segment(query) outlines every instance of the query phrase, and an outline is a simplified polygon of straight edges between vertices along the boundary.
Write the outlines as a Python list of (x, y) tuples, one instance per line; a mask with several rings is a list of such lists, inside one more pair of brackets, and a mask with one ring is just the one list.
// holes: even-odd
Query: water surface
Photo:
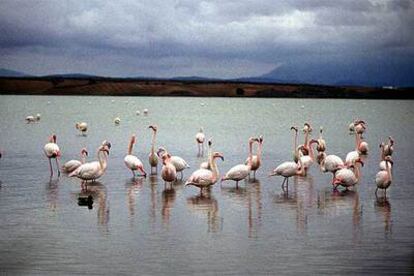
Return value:
[[(0, 164), (0, 272), (19, 274), (94, 274), (98, 275), (129, 274), (294, 274), (339, 274), (356, 273), (388, 274), (398, 271), (413, 274), (414, 244), (414, 184), (411, 176), (413, 149), (410, 139), (414, 133), (414, 113), (411, 101), (265, 99), (117, 97), (0, 96), (0, 149), (4, 152)], [(197, 157), (197, 148), (194, 137), (200, 126), (204, 127), (207, 137), (213, 136), (215, 150), (223, 152), (226, 161), (217, 163), (221, 174), (247, 158), (247, 138), (261, 133), (264, 137), (263, 164), (254, 180), (243, 182), (237, 190), (232, 182), (215, 185), (209, 195), (201, 196), (195, 187), (184, 187), (183, 182), (176, 182), (172, 188), (165, 187), (161, 178), (133, 179), (123, 163), (130, 135), (137, 134), (137, 142), (134, 153), (144, 162), (147, 172), (151, 133), (147, 126), (153, 122), (159, 126), (157, 144), (167, 147), (171, 153), (183, 157), (192, 167), (184, 173), (184, 180), (205, 159)], [(360, 184), (349, 193), (334, 193), (330, 184), (331, 175), (321, 173), (316, 166), (312, 167), (308, 176), (291, 179), (288, 193), (282, 193), (281, 178), (267, 178), (268, 173), (280, 163), (292, 159), (292, 134), (289, 129), (292, 125), (302, 126), (306, 120), (314, 126), (314, 138), (320, 125), (324, 126), (328, 152), (344, 157), (354, 146), (354, 138), (348, 134), (347, 126), (355, 118), (363, 118), (368, 124), (366, 137), (371, 150), (365, 163)], [(48, 164), (42, 150), (50, 133), (55, 133), (63, 155), (62, 162), (78, 157), (81, 147), (87, 147), (90, 153), (89, 160), (95, 159), (96, 149), (105, 138), (113, 144), (106, 174), (85, 193), (81, 191), (79, 180), (65, 177), (49, 179)], [(385, 198), (374, 195), (379, 158), (379, 143), (390, 135), (396, 140), (394, 156), (394, 181)], [(80, 136), (75, 128), (76, 121), (87, 121), (90, 129), (86, 137)], [(24, 117), (41, 112), (42, 117), (39, 123), (25, 124)], [(93, 195), (92, 209), (78, 204), (78, 198)], [(113, 118), (121, 117), (121, 125), (114, 126)], [(144, 108), (149, 108), (149, 116), (141, 115)], [(135, 115), (135, 110), (141, 110), (140, 116)]]

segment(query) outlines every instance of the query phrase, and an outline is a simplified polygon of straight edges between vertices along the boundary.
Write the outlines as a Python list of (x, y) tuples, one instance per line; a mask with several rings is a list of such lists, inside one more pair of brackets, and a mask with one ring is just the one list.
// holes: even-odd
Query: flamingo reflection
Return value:
[(375, 201), (375, 211), (380, 214), (381, 212), (384, 218), (384, 230), (385, 236), (388, 236), (388, 234), (392, 234), (392, 229), (391, 210), (391, 205), (388, 199), (384, 196), (385, 197), (377, 197)]
[(162, 221), (164, 224), (169, 225), (170, 218), (173, 205), (176, 199), (176, 192), (174, 188), (172, 187), (167, 187), (163, 190), (162, 195), (162, 207), (161, 211)]
[(127, 203), (129, 215), (130, 223), (132, 224), (135, 215), (136, 195), (141, 189), (143, 185), (143, 178), (132, 178), (132, 179), (126, 182), (127, 194)]
[(206, 215), (207, 219), (208, 232), (217, 232), (222, 230), (222, 219), (219, 215), (219, 208), (217, 200), (212, 196), (210, 190), (205, 189), (205, 191), (196, 196), (191, 197), (187, 199), (187, 206), (193, 211), (198, 214), (202, 215)]

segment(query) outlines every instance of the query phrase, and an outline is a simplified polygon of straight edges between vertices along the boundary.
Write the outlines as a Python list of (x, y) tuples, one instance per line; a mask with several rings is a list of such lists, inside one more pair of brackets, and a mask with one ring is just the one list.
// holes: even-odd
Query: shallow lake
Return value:
[[(135, 97), (0, 96), (0, 150), (4, 153), (0, 163), (0, 272), (8, 274), (144, 274), (148, 275), (171, 274), (235, 274), (342, 274), (355, 273), (389, 274), (397, 272), (414, 273), (414, 181), (412, 176), (414, 148), (412, 142), (414, 131), (414, 116), (413, 101), (344, 100), (312, 99), (262, 99)], [(215, 184), (209, 196), (200, 196), (197, 187), (184, 187), (183, 182), (175, 182), (172, 189), (166, 188), (160, 176), (133, 180), (123, 161), (131, 134), (136, 134), (137, 141), (134, 152), (143, 162), (149, 173), (148, 157), (151, 135), (149, 124), (157, 124), (159, 129), (156, 144), (165, 146), (172, 154), (182, 156), (191, 166), (184, 174), (184, 180), (206, 159), (198, 157), (195, 135), (200, 127), (204, 128), (207, 137), (213, 137), (214, 149), (223, 153), (225, 161), (217, 161), (221, 175), (234, 165), (244, 162), (248, 153), (247, 141), (250, 136), (264, 135), (263, 162), (255, 180), (241, 182), (237, 190), (231, 181)], [(354, 137), (349, 135), (348, 124), (356, 118), (364, 119), (368, 126), (365, 137), (370, 146), (360, 182), (353, 190), (345, 193), (332, 192), (331, 174), (323, 174), (315, 164), (307, 177), (291, 178), (288, 194), (281, 190), (281, 177), (268, 178), (269, 172), (279, 164), (292, 159), (292, 125), (302, 126), (306, 120), (314, 127), (313, 137), (317, 137), (319, 126), (324, 126), (327, 152), (343, 157), (354, 148)], [(96, 147), (105, 139), (112, 143), (106, 174), (88, 189), (94, 200), (92, 209), (78, 204), (78, 198), (85, 196), (78, 179), (64, 176), (49, 179), (48, 161), (43, 152), (43, 147), (51, 133), (56, 133), (62, 155), (61, 162), (77, 158), (82, 147), (87, 147), (90, 154), (87, 160), (95, 160)], [(378, 144), (390, 135), (395, 139), (393, 182), (385, 198), (375, 198), (375, 177), (380, 157)], [(77, 121), (88, 121), (89, 129), (85, 138), (74, 128)], [(41, 113), (41, 121), (26, 125), (25, 116)], [(113, 122), (114, 117), (120, 117), (121, 123), (116, 127)], [(147, 107), (150, 113), (145, 117), (141, 111)], [(302, 132), (299, 139), (303, 142)]]

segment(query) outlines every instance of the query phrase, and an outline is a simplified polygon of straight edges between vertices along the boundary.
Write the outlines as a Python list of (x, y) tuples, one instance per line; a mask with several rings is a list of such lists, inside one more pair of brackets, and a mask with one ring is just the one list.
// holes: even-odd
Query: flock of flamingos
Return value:
[[(318, 139), (310, 139), (312, 128), (309, 123), (305, 123), (303, 128), (304, 138), (304, 144), (298, 144), (298, 127), (291, 127), (294, 137), (293, 160), (284, 162), (275, 168), (268, 176), (283, 176), (282, 191), (287, 191), (289, 178), (296, 175), (306, 176), (308, 170), (315, 161), (314, 148), (316, 144), (316, 161), (324, 173), (332, 173), (332, 180), (333, 190), (340, 186), (347, 189), (357, 184), (359, 180), (360, 170), (364, 163), (361, 157), (368, 153), (368, 144), (363, 138), (363, 134), (366, 130), (366, 123), (362, 120), (356, 120), (348, 126), (355, 138), (355, 149), (347, 154), (344, 162), (339, 156), (326, 153), (326, 143), (322, 135), (323, 130), (321, 126)], [(87, 151), (84, 147), (81, 151), (81, 160), (70, 160), (60, 167), (59, 161), (61, 153), (54, 134), (49, 137), (49, 141), (44, 147), (44, 152), (49, 161), (51, 178), (53, 176), (52, 159), (56, 160), (57, 172), (60, 177), (60, 169), (70, 177), (76, 177), (81, 179), (81, 189), (87, 189), (87, 181), (94, 181), (105, 174), (111, 143), (104, 140), (97, 150), (97, 161), (86, 162)], [(152, 132), (151, 149), (148, 159), (151, 169), (151, 175), (157, 175), (158, 164), (162, 162), (161, 175), (163, 180), (171, 185), (177, 178), (179, 173), (182, 180), (183, 170), (191, 168), (184, 159), (175, 155), (171, 155), (164, 147), (155, 148), (156, 135), (158, 130), (156, 125), (149, 125)], [(184, 184), (198, 187), (202, 192), (218, 182), (220, 174), (215, 160), (220, 159), (224, 161), (223, 153), (213, 151), (213, 144), (211, 138), (207, 141), (208, 151), (208, 158), (191, 175)], [(221, 181), (234, 180), (238, 188), (238, 182), (250, 176), (252, 171), (254, 176), (261, 165), (261, 156), (263, 144), (263, 136), (250, 137), (248, 141), (249, 154), (244, 163), (234, 166), (222, 177)], [(384, 196), (392, 181), (392, 173), (393, 161), (391, 157), (394, 149), (394, 140), (389, 136), (387, 143), (380, 143), (381, 159), (375, 181), (377, 186), (375, 193), (377, 195), (378, 189), (384, 190)], [(133, 155), (133, 148), (136, 141), (135, 134), (130, 139), (127, 154), (124, 159), (125, 165), (132, 173), (134, 177), (146, 177), (147, 173), (144, 169), (144, 164), (137, 156)], [(198, 147), (198, 156), (203, 156), (204, 144), (206, 139), (202, 127), (195, 137)], [(84, 134), (87, 130), (87, 125), (84, 121), (76, 124), (76, 128)], [(35, 121), (41, 119), (39, 115), (29, 119)], [(253, 148), (257, 144), (257, 152), (253, 155)], [(119, 124), (119, 120), (114, 120), (115, 124)]]

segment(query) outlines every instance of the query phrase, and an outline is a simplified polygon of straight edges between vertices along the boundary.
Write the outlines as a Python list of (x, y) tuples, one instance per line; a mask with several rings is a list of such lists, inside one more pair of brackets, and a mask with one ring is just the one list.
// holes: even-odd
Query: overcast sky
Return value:
[(276, 68), (308, 64), (315, 66), (329, 64), (370, 64), (385, 60), (395, 66), (414, 64), (414, 0), (268, 0), (230, 1), (164, 0), (70, 1), (0, 0), (0, 67), (38, 75), (57, 73), (84, 73), (108, 76), (141, 76), (164, 77), (191, 75), (226, 78), (262, 75)]

